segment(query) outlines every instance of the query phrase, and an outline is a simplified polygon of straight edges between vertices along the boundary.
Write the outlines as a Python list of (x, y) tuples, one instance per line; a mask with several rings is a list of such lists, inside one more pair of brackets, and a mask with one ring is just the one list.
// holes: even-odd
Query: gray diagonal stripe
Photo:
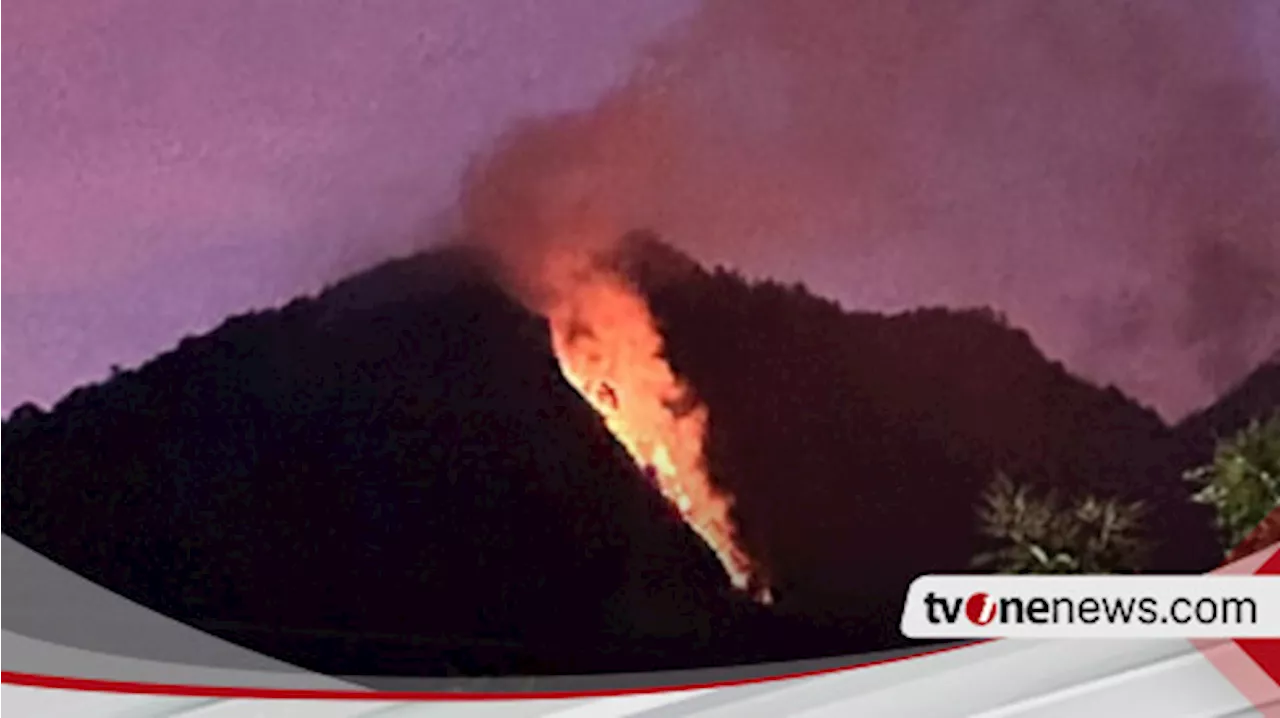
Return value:
[(9, 588), (3, 591), (3, 654), (3, 669), (9, 671), (122, 681), (311, 689), (361, 689), (357, 685), (305, 670), (249, 650), (180, 623), (122, 597), (62, 567), (4, 535), (2, 576)]

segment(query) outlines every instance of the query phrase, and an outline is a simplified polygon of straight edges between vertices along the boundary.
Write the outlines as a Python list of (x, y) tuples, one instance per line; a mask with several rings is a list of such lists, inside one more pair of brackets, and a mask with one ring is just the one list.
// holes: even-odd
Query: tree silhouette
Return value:
[(1194, 497), (1195, 502), (1211, 506), (1216, 514), (1216, 522), (1226, 554), (1242, 542), (1280, 503), (1280, 412), (1276, 412), (1266, 422), (1256, 419), (1232, 437), (1219, 442), (1212, 462), (1187, 472), (1185, 478), (1201, 487)]
[(1092, 574), (1133, 572), (1141, 569), (1151, 544), (1143, 535), (1142, 522), (1146, 512), (1143, 502), (1123, 502), (1117, 499), (1087, 495), (1065, 504), (1052, 492), (1036, 497), (1028, 486), (1015, 484), (1005, 473), (998, 473), (984, 494), (978, 510), (981, 533), (998, 546), (973, 558), (973, 566), (1011, 574)]

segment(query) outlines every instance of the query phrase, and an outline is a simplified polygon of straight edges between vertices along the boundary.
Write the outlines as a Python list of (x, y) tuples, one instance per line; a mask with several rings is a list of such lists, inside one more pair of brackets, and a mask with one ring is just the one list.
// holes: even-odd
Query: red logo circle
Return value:
[(987, 625), (995, 618), (995, 603), (987, 593), (973, 593), (965, 602), (965, 613), (969, 620), (977, 625)]

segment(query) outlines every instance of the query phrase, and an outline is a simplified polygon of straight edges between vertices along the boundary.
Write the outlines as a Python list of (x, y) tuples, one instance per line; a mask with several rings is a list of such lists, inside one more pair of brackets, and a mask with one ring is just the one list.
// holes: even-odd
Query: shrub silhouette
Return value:
[(1280, 505), (1280, 411), (1265, 421), (1256, 419), (1233, 436), (1218, 443), (1212, 462), (1187, 472), (1186, 479), (1199, 487), (1193, 500), (1213, 508), (1224, 551), (1228, 555), (1242, 542)]
[(1115, 498), (1103, 498), (1087, 495), (1070, 502), (1062, 502), (1053, 491), (1038, 497), (1025, 485), (1017, 485), (1004, 474), (998, 474), (986, 491), (978, 511), (982, 534), (999, 546), (974, 558), (973, 566), (1011, 574), (1096, 574), (1137, 572), (1141, 568), (1150, 548), (1150, 541), (1142, 534), (1146, 508), (1142, 501), (1123, 502)]

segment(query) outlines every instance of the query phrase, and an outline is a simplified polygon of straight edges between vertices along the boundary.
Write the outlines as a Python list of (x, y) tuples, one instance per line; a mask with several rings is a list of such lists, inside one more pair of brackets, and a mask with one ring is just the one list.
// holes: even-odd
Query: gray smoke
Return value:
[(651, 227), (702, 260), (732, 264), (749, 273), (801, 280), (852, 307), (891, 311), (924, 304), (992, 305), (1029, 330), (1046, 352), (1097, 383), (1114, 383), (1173, 418), (1206, 403), (1280, 345), (1280, 185), (1277, 57), (1265, 40), (1280, 36), (1280, 6), (1272, 2), (937, 0), (927, 2), (819, 0), (708, 1), (690, 25), (651, 52), (629, 85), (592, 111), (518, 131), (505, 158), (533, 157), (559, 171), (540, 172), (536, 162), (508, 175), (546, 192), (572, 173), (574, 196), (627, 222)]

